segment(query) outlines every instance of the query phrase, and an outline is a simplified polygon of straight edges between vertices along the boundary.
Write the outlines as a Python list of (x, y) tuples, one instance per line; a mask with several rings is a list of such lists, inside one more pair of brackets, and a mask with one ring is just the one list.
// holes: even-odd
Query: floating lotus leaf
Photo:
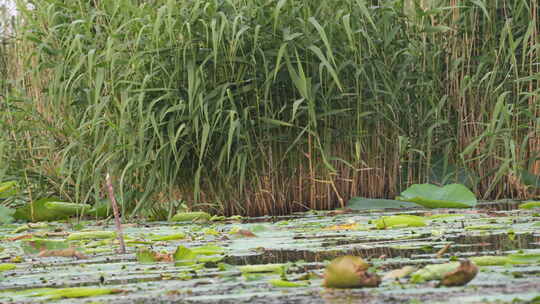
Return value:
[(449, 273), (455, 270), (459, 267), (460, 263), (458, 262), (452, 262), (448, 263), (428, 265), (421, 269), (411, 274), (411, 283), (421, 283), (432, 280), (442, 280), (445, 274)]
[(41, 291), (37, 290), (34, 290), (33, 296), (42, 297), (46, 297), (51, 300), (55, 300), (65, 298), (77, 298), (97, 296), (119, 293), (124, 291), (119, 289), (103, 288), (76, 287), (75, 287), (71, 288), (67, 288), (55, 289), (45, 288)]
[(286, 264), (263, 264), (259, 265), (247, 265), (238, 267), (239, 270), (243, 273), (276, 273), (281, 274), (285, 272), (286, 270)]
[(481, 266), (500, 266), (509, 264), (514, 265), (529, 264), (533, 264), (540, 263), (540, 253), (515, 253), (517, 254), (512, 254), (504, 256), (486, 256), (472, 257), (471, 259), (476, 265)]
[(522, 209), (527, 209), (540, 208), (540, 201), (530, 201), (519, 205), (519, 208)]
[(99, 239), (111, 239), (116, 237), (116, 232), (112, 231), (85, 231), (83, 232), (75, 232), (70, 234), (67, 239), (70, 240), (80, 240)]
[(178, 213), (172, 217), (171, 221), (180, 221), (178, 222), (185, 221), (207, 221), (211, 219), (211, 215), (205, 212), (180, 212), (182, 213)]
[(309, 283), (307, 282), (295, 282), (287, 281), (279, 279), (274, 279), (269, 281), (269, 283), (274, 287), (286, 288), (305, 287), (309, 285)]
[(472, 257), (470, 258), (476, 265), (481, 266), (498, 266), (508, 264), (510, 264), (510, 259), (506, 256), (481, 256), (477, 257)]
[(12, 270), (16, 268), (16, 265), (15, 264), (3, 263), (5, 264), (0, 264), (0, 272)]
[(64, 240), (52, 240), (37, 238), (29, 238), (31, 239), (26, 239), (21, 242), (21, 247), (26, 254), (35, 254), (45, 250), (50, 250), (65, 249), (69, 248), (69, 243)]
[(378, 229), (396, 228), (413, 227), (419, 227), (426, 226), (426, 219), (423, 217), (411, 215), (397, 215), (393, 216), (384, 216), (378, 219), (373, 221), (373, 225), (374, 223)]
[(197, 247), (188, 248), (184, 246), (180, 245), (173, 254), (172, 257), (175, 262), (175, 266), (186, 266), (193, 265), (198, 263), (213, 262), (217, 262), (223, 259), (224, 248), (223, 247), (208, 245)]
[(388, 208), (408, 208), (421, 207), (420, 205), (412, 202), (394, 200), (380, 199), (371, 199), (359, 197), (352, 197), (348, 202), (346, 207), (355, 210), (383, 209)]
[(150, 239), (153, 241), (167, 241), (178, 240), (186, 238), (186, 234), (182, 233), (178, 233), (176, 234), (160, 236), (155, 236)]
[(466, 284), (474, 278), (478, 272), (478, 267), (472, 262), (468, 260), (464, 260), (460, 262), (453, 262), (442, 264), (429, 265), (415, 272), (411, 276), (411, 283), (421, 283), (432, 280), (440, 280), (439, 284), (443, 286), (461, 286)]
[(38, 200), (19, 208), (17, 208), (13, 216), (16, 219), (38, 222), (36, 221), (51, 221), (63, 219), (82, 214), (88, 213), (92, 206), (85, 204), (76, 204), (58, 201), (57, 199), (51, 198), (46, 198)]
[(413, 202), (428, 208), (467, 208), (474, 207), (477, 202), (475, 195), (467, 188), (463, 185), (459, 184), (452, 184), (441, 187), (430, 184), (415, 184), (404, 191), (395, 199), (403, 201)]

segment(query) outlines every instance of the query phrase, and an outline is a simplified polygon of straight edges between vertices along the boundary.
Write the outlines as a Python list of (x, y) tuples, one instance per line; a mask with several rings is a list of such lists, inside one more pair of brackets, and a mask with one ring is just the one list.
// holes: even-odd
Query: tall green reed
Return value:
[[(466, 180), (484, 199), (516, 195), (516, 188), (507, 185), (508, 174), (524, 170), (538, 174), (538, 83), (538, 12), (534, 1), (476, 1), (468, 3), (449, 1), (389, 1), (342, 0), (338, 1), (165, 1), (80, 1), (38, 0), (33, 10), (24, 9), (17, 47), (28, 51), (12, 53), (9, 58), (17, 67), (9, 76), (17, 85), (8, 91), (8, 100), (25, 100), (17, 108), (27, 114), (25, 126), (9, 125), (11, 145), (28, 148), (11, 150), (15, 158), (57, 193), (74, 202), (95, 202), (104, 197), (103, 178), (108, 171), (115, 177), (125, 213), (158, 212), (162, 208), (174, 209), (173, 201), (185, 200), (190, 206), (227, 214), (281, 214), (309, 208), (326, 209), (343, 205), (350, 196), (391, 197), (411, 183)], [(446, 169), (436, 173), (436, 162)]]

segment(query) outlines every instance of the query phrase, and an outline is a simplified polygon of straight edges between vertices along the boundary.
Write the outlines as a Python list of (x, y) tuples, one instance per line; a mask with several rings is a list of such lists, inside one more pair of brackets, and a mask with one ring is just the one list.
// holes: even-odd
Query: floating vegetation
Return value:
[[(264, 297), (274, 304), (296, 299), (303, 302), (317, 303), (327, 296), (343, 299), (355, 294), (369, 297), (385, 303), (410, 302), (419, 297), (429, 302), (453, 303), (473, 294), (489, 294), (500, 300), (510, 294), (525, 300), (533, 299), (540, 286), (536, 276), (540, 270), (539, 217), (535, 216), (534, 210), (522, 209), (493, 211), (497, 205), (482, 204), (482, 208), (469, 210), (457, 209), (437, 210), (414, 207), (407, 209), (354, 210), (343, 213), (325, 212), (311, 212), (284, 217), (244, 218), (240, 221), (220, 221), (148, 222), (123, 225), (128, 252), (121, 255), (112, 223), (106, 224), (81, 221), (76, 224), (57, 222), (0, 225), (1, 244), (0, 261), (0, 302), (59, 301), (68, 297), (71, 303), (82, 303), (89, 298), (96, 302), (113, 303), (121, 298), (133, 302), (154, 299), (164, 302), (218, 303), (223, 300), (238, 303), (250, 303), (246, 294)], [(436, 285), (439, 293), (432, 293)]]

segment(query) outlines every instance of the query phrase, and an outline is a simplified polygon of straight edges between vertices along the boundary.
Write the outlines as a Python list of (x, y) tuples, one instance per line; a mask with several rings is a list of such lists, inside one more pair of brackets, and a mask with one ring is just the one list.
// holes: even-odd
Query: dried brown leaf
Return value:
[(444, 276), (439, 285), (450, 287), (451, 286), (462, 286), (466, 284), (472, 280), (476, 276), (478, 272), (478, 268), (475, 264), (468, 260), (464, 260), (460, 262), (459, 267), (453, 271), (446, 274)]
[(238, 230), (237, 234), (238, 234), (244, 237), (256, 237), (256, 235), (252, 232), (249, 230), (245, 229), (242, 229)]
[(49, 257), (53, 256), (60, 257), (74, 257), (78, 259), (84, 259), (89, 258), (83, 254), (75, 249), (71, 248), (66, 248), (68, 249), (50, 250), (43, 250), (37, 255), (40, 257)]

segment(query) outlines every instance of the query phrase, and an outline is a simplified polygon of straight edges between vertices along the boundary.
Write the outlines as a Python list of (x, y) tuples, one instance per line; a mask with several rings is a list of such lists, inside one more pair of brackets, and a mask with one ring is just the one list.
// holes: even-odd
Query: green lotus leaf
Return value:
[(444, 275), (453, 271), (459, 267), (460, 263), (458, 262), (448, 262), (450, 263), (428, 265), (421, 269), (411, 274), (411, 283), (421, 283), (432, 280), (441, 280), (444, 276)]
[(238, 267), (239, 270), (243, 273), (268, 273), (266, 272), (272, 273), (276, 273), (281, 274), (286, 272), (287, 265), (285, 264), (258, 264), (256, 265), (247, 265)]
[(43, 288), (41, 291), (36, 288), (31, 296), (42, 297), (47, 297), (48, 300), (56, 300), (64, 298), (78, 298), (98, 296), (119, 293), (124, 291), (119, 289), (104, 288), (82, 287), (73, 287), (71, 288), (65, 288), (55, 289)]
[(181, 212), (173, 216), (171, 220), (180, 222), (183, 221), (207, 221), (211, 219), (211, 215), (205, 212)]
[(297, 282), (287, 281), (279, 279), (273, 279), (268, 282), (274, 287), (283, 288), (287, 288), (304, 287), (309, 286), (309, 283), (307, 282)]
[(38, 222), (39, 221), (51, 221), (65, 219), (74, 216), (86, 213), (91, 209), (91, 206), (86, 204), (77, 204), (62, 202), (57, 199), (51, 198), (45, 198), (33, 202), (22, 207), (17, 208), (13, 216), (15, 219)]
[(377, 209), (394, 208), (406, 208), (421, 207), (420, 205), (412, 202), (394, 200), (380, 199), (371, 199), (359, 197), (353, 197), (347, 203), (346, 207), (355, 210)]
[(12, 270), (16, 268), (16, 265), (8, 263), (3, 263), (5, 264), (0, 264), (0, 272)]
[(373, 225), (374, 223), (378, 229), (394, 228), (413, 227), (419, 227), (426, 226), (426, 219), (423, 217), (411, 215), (398, 215), (394, 216), (384, 216), (380, 218), (373, 221)]
[(428, 208), (467, 208), (474, 207), (477, 202), (475, 195), (467, 188), (463, 185), (459, 184), (452, 184), (441, 187), (430, 184), (415, 184), (404, 191), (395, 199), (402, 201), (413, 202)]
[(116, 237), (116, 232), (114, 231), (84, 231), (82, 232), (75, 232), (70, 234), (67, 238), (67, 239), (71, 241), (74, 240), (85, 240), (106, 239), (112, 239)]
[(32, 238), (30, 239), (26, 239), (21, 242), (21, 247), (24, 253), (29, 254), (36, 254), (44, 250), (57, 250), (66, 249), (70, 247), (68, 242), (64, 240), (51, 240), (39, 238)]
[(540, 208), (540, 201), (530, 201), (519, 205), (519, 209), (527, 209)]

